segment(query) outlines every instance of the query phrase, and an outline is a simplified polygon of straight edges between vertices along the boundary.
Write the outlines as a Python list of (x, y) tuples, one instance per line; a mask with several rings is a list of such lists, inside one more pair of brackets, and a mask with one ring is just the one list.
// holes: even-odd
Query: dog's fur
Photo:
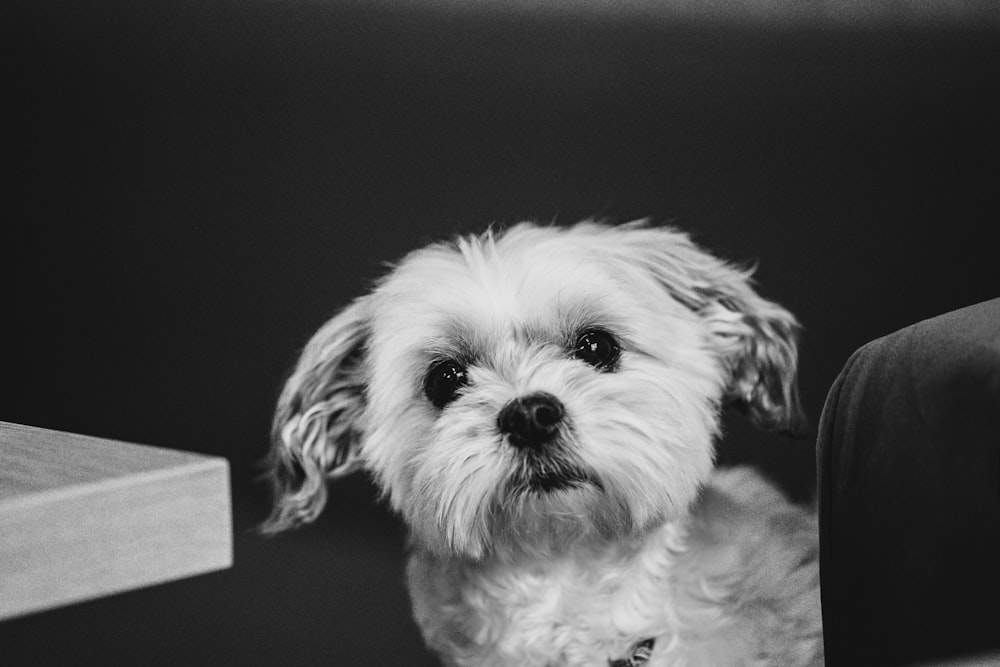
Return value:
[[(278, 402), (270, 467), (276, 503), (265, 530), (274, 531), (314, 519), (326, 503), (326, 481), (360, 468), (368, 471), (410, 529), (412, 549), (407, 575), (416, 618), (428, 644), (453, 665), (663, 665), (822, 664), (816, 520), (748, 469), (714, 470), (714, 446), (724, 402), (738, 403), (766, 429), (794, 428), (800, 419), (796, 387), (798, 324), (790, 313), (754, 292), (749, 273), (706, 254), (679, 231), (640, 222), (614, 227), (588, 221), (568, 228), (528, 224), (423, 248), (408, 255), (370, 291), (324, 325), (308, 343)], [(535, 449), (517, 446), (500, 413), (521, 396), (550, 396), (563, 410), (550, 441)], [(443, 406), (434, 404), (427, 374), (443, 359), (459, 364), (464, 382)], [(583, 331), (609, 334), (620, 350), (611, 365), (595, 365), (576, 353)], [(648, 661), (633, 648), (653, 639)]]

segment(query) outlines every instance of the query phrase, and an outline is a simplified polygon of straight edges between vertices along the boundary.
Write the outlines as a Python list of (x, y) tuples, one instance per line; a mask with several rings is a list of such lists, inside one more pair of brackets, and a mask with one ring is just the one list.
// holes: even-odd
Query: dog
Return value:
[(814, 511), (792, 504), (762, 476), (748, 468), (715, 468), (715, 442), (720, 434), (720, 412), (727, 403), (743, 407), (753, 422), (767, 429), (794, 430), (802, 423), (797, 391), (798, 322), (786, 309), (757, 295), (749, 271), (714, 257), (679, 230), (642, 221), (618, 225), (587, 221), (564, 227), (526, 223), (431, 245), (408, 254), (365, 294), (327, 322), (308, 342), (278, 401), (268, 466), (275, 506), (263, 529), (272, 533), (313, 520), (324, 507), (327, 481), (360, 469), (367, 471), (410, 531), (407, 581), (415, 618), (426, 642), (448, 665), (613, 665), (811, 665), (823, 663), (818, 567), (818, 532)]

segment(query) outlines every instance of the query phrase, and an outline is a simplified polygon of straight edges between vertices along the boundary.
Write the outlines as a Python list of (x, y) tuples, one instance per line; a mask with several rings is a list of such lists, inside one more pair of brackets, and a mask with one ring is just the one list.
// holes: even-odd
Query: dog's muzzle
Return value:
[(502, 408), (497, 419), (497, 427), (509, 445), (518, 452), (516, 473), (510, 479), (511, 488), (521, 492), (534, 492), (545, 493), (588, 485), (601, 489), (601, 484), (573, 455), (564, 437), (570, 431), (566, 411), (562, 403), (554, 396), (545, 392), (536, 392), (512, 400)]
[(505, 405), (498, 415), (497, 424), (500, 432), (506, 436), (511, 445), (517, 448), (538, 450), (554, 439), (559, 432), (565, 413), (562, 403), (553, 395), (543, 392), (537, 392), (513, 400)]

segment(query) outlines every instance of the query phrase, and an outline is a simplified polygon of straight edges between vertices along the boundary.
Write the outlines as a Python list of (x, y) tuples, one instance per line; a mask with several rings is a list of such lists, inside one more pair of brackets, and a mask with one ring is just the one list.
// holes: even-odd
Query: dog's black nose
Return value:
[(511, 401), (502, 409), (498, 417), (498, 427), (501, 433), (508, 435), (508, 439), (513, 446), (535, 448), (552, 440), (557, 433), (564, 414), (563, 405), (556, 397), (544, 392), (537, 392)]

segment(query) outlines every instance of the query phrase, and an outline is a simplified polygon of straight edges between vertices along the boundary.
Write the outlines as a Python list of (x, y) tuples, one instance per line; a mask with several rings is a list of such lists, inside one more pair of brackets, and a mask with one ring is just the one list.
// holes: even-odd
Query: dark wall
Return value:
[[(284, 375), (310, 333), (381, 271), (381, 263), (433, 238), (526, 218), (567, 222), (595, 214), (622, 220), (646, 215), (684, 227), (705, 245), (737, 261), (758, 261), (761, 290), (796, 312), (806, 326), (800, 373), (805, 404), (815, 423), (828, 388), (849, 354), (864, 342), (926, 317), (997, 296), (1000, 276), (991, 230), (998, 228), (1000, 43), (997, 30), (927, 26), (827, 29), (514, 14), (448, 13), (326, 2), (12, 3), (4, 9), (7, 130), (2, 333), (0, 419), (225, 456), (232, 464), (237, 538), (232, 570), (0, 624), (3, 664), (431, 664), (422, 652), (402, 585), (403, 535), (363, 477), (340, 483), (318, 525), (272, 541), (249, 532), (265, 511), (265, 493), (253, 482), (256, 461), (265, 453), (271, 408)], [(812, 439), (796, 442), (756, 433), (732, 415), (723, 460), (759, 462), (797, 498), (808, 498), (813, 484)]]

